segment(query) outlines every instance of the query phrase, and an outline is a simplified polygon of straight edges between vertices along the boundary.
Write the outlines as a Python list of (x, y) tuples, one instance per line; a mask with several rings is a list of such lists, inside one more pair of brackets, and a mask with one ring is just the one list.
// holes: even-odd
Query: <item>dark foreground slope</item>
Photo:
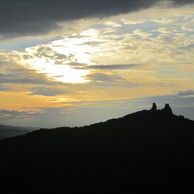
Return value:
[(187, 193), (190, 187), (194, 193), (193, 187), (194, 161), (194, 122), (179, 116), (174, 115), (169, 111), (164, 109), (160, 111), (142, 111), (128, 115), (122, 118), (110, 120), (106, 122), (78, 128), (59, 128), (51, 130), (43, 129), (20, 137), (7, 139), (0, 141), (0, 151), (1, 155), (0, 168), (0, 173), (3, 178), (2, 186), (6, 187), (6, 190), (14, 189), (15, 193), (64, 193), (68, 192), (111, 193), (115, 192), (122, 193), (135, 193), (139, 192), (144, 193), (153, 191), (156, 193)]

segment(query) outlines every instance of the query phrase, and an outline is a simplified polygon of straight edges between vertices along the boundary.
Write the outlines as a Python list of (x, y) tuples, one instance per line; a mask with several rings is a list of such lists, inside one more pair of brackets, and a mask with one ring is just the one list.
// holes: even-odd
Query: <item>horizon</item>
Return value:
[(174, 112), (173, 109), (170, 104), (167, 103), (163, 105), (163, 108), (162, 105), (157, 106), (159, 105), (156, 103), (152, 103), (152, 108), (150, 105), (149, 109), (147, 106), (146, 109), (138, 110), (137, 110), (133, 112), (129, 112), (124, 115), (120, 115), (116, 117), (111, 118), (107, 118), (104, 120), (99, 120), (95, 122), (96, 121), (92, 122), (89, 122), (82, 125), (63, 126), (44, 127), (36, 126), (19, 126), (19, 125), (17, 126), (0, 124), (1, 127), (1, 125), (4, 126), (17, 127), (26, 128), (28, 132), (28, 129), (32, 129), (31, 130), (34, 128), (35, 129), (51, 129), (55, 128), (68, 127), (72, 128), (77, 127), (83, 127), (98, 123), (105, 122), (106, 122), (113, 119), (118, 119), (131, 114), (137, 113), (143, 111), (151, 111), (156, 104), (156, 112), (159, 111), (164, 110), (166, 107), (167, 105), (167, 109), (169, 105), (169, 107), (172, 111), (172, 114), (178, 116), (182, 116), (187, 119), (194, 121), (194, 119), (188, 117), (184, 115), (180, 114)]
[(82, 126), (104, 121), (112, 118), (116, 118), (144, 109), (149, 109), (152, 103), (156, 102), (161, 109), (165, 103), (169, 103), (174, 113), (178, 115), (183, 115), (189, 119), (194, 120), (194, 9), (194, 0), (157, 0), (145, 1), (139, 0), (135, 1), (125, 0), (118, 1), (86, 0), (79, 1), (65, 0), (47, 0), (43, 2), (36, 0), (20, 0), (20, 2), (2, 0), (0, 11), (0, 113), (0, 124), (5, 125), (45, 128), (53, 128), (61, 126)]

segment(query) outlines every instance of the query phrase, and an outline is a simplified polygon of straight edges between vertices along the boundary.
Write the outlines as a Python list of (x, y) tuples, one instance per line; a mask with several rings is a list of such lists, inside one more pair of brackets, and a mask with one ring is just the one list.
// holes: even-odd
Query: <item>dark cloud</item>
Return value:
[(71, 63), (65, 63), (62, 65), (67, 65), (72, 67), (76, 69), (86, 69), (87, 65), (88, 64), (74, 62), (69, 62)]
[[(69, 61), (70, 59), (70, 61), (74, 59), (74, 55), (72, 54), (67, 55), (61, 54), (55, 51), (51, 48), (47, 46), (40, 46), (36, 51), (34, 54), (34, 56), (41, 58), (50, 59), (54, 60), (57, 64), (59, 64), (63, 63), (68, 60)], [(28, 57), (26, 54), (25, 57)]]
[(194, 90), (188, 90), (179, 92), (178, 93), (177, 95), (180, 96), (190, 96), (194, 95)]
[(36, 88), (32, 88), (30, 89), (31, 93), (30, 95), (35, 95), (50, 96), (55, 96), (61, 94), (66, 94), (73, 93), (68, 90), (61, 88), (41, 87), (34, 87)]
[(124, 78), (114, 74), (102, 73), (91, 73), (85, 77), (85, 79), (90, 81), (87, 85), (87, 87), (123, 87), (128, 88), (135, 87), (140, 85), (139, 83), (129, 82), (129, 81), (124, 79)]
[(0, 85), (0, 91), (5, 91), (9, 90), (7, 86), (5, 85)]
[(39, 72), (39, 74), (29, 70), (24, 70), (20, 72), (15, 71), (11, 71), (11, 73), (9, 74), (6, 73), (0, 74), (0, 83), (3, 84), (29, 84), (46, 85), (50, 85), (61, 84), (57, 82), (52, 80), (47, 80), (49, 79), (45, 76), (47, 75), (41, 74)]
[(32, 110), (28, 111), (22, 111), (6, 110), (0, 109), (0, 122), (4, 121), (8, 121), (9, 119), (12, 120), (14, 118), (18, 118), (16, 119), (22, 118), (22, 120), (25, 116), (25, 118), (30, 117), (36, 112), (30, 111)]
[(16, 111), (4, 110), (0, 110), (0, 117), (8, 116), (11, 115), (15, 115), (22, 114), (22, 112), (20, 111)]
[(194, 44), (190, 44), (189, 46), (180, 47), (181, 50), (192, 51), (194, 48)]
[(102, 73), (92, 73), (94, 74), (90, 74), (87, 76), (85, 78), (91, 81), (98, 82), (112, 82), (124, 80), (120, 77), (115, 75)]
[[(0, 9), (0, 34), (7, 36), (16, 36), (36, 34), (40, 33), (44, 33), (50, 30), (54, 29), (58, 27), (57, 23), (59, 22), (90, 17), (101, 17), (113, 15), (130, 12), (151, 7), (155, 4), (160, 2), (164, 0), (160, 0), (109, 0), (54, 0), (1, 0)], [(194, 2), (194, 0), (173, 0), (174, 4), (178, 6)]]
[(85, 42), (79, 45), (86, 45), (94, 47), (98, 45), (104, 44), (106, 41), (89, 41)]
[(107, 70), (119, 70), (126, 69), (135, 68), (141, 66), (138, 64), (115, 64), (111, 65), (96, 65), (84, 66), (80, 68), (83, 69), (92, 69)]
[(31, 54), (24, 54), (23, 57), (25, 60), (32, 59), (35, 57), (41, 58), (48, 62), (51, 60), (56, 64), (61, 65), (59, 64), (63, 65), (69, 62), (70, 61), (74, 61), (76, 60), (74, 54), (67, 54), (69, 55), (62, 54), (56, 51), (50, 47), (46, 45), (41, 45), (31, 50), (34, 52)]

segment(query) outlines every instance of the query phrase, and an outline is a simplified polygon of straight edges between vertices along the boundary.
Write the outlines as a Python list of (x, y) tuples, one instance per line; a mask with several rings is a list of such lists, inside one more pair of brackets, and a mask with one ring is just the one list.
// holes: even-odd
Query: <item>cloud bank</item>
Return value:
[[(168, 2), (165, 0), (119, 0), (121, 1), (113, 0), (81, 0), (41, 0), (43, 1), (35, 0), (1, 0), (0, 11), (0, 34), (4, 36), (14, 36), (31, 35), (43, 33), (50, 31), (59, 27), (58, 23), (65, 21), (80, 19), (91, 17), (102, 17), (126, 13), (148, 8), (156, 4), (163, 2)], [(172, 0), (172, 4), (176, 6), (180, 6), (192, 3), (194, 3), (194, 0)]]

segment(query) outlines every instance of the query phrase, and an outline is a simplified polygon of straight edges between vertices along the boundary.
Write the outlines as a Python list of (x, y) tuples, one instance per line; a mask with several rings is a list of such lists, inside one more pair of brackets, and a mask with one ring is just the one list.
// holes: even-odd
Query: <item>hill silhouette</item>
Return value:
[[(0, 151), (1, 155), (0, 164), (0, 173), (4, 180), (2, 183), (7, 189), (5, 190), (14, 189), (15, 193), (67, 193), (71, 192), (96, 193), (148, 193), (152, 192), (159, 193), (187, 193), (191, 188), (193, 192), (194, 156), (194, 122), (181, 116), (174, 115), (169, 105), (167, 103), (164, 109), (158, 111), (155, 103), (150, 110), (145, 110), (130, 114), (118, 119), (114, 119), (88, 126), (71, 128), (67, 127), (52, 129), (43, 129), (29, 133), (25, 135), (0, 141)], [(8, 188), (6, 185), (12, 185)]]

